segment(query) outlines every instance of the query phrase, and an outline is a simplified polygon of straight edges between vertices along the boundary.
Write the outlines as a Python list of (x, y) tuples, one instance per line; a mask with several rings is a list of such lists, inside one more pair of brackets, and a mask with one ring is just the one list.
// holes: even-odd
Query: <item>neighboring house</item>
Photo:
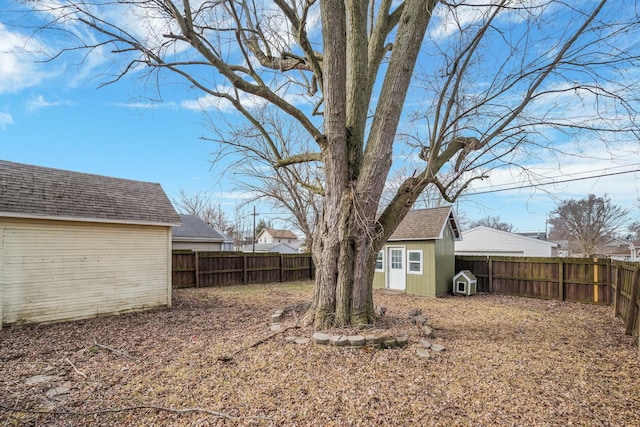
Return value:
[(640, 261), (640, 241), (634, 240), (635, 241), (631, 241), (629, 246), (630, 248), (631, 253), (631, 257), (630, 261), (631, 261), (635, 262)]
[(109, 314), (171, 306), (171, 227), (180, 224), (180, 219), (159, 184), (121, 179), (15, 163), (0, 160), (0, 325), (26, 324), (77, 319)]
[(633, 245), (633, 242), (623, 239), (614, 238), (609, 240), (603, 244), (597, 246), (595, 257), (602, 258), (608, 258), (621, 261), (632, 261), (636, 252)]
[(256, 243), (281, 243), (296, 244), (299, 242), (298, 238), (294, 233), (289, 230), (283, 230), (269, 229), (265, 228), (260, 232), (256, 238)]
[(195, 252), (200, 251), (233, 251), (234, 244), (233, 240), (224, 234), (216, 230), (199, 217), (195, 215), (180, 214), (182, 225), (173, 229), (172, 246), (174, 250), (190, 250)]
[(374, 288), (384, 288), (405, 291), (411, 294), (429, 296), (440, 296), (450, 292), (452, 288), (452, 280), (455, 274), (454, 241), (460, 237), (459, 227), (450, 206), (429, 209), (415, 210), (409, 212), (389, 239), (383, 249), (378, 255), (373, 285)]
[(287, 243), (280, 243), (276, 242), (274, 243), (257, 243), (254, 245), (252, 244), (243, 246), (241, 251), (245, 252), (268, 253), (266, 252), (275, 253), (290, 254), (294, 254), (298, 253), (298, 248), (291, 245)]
[(462, 233), (462, 239), (455, 242), (455, 255), (503, 256), (542, 257), (553, 257), (557, 256), (556, 251), (558, 244), (556, 243), (524, 236), (514, 233), (499, 230), (484, 226), (478, 226)]

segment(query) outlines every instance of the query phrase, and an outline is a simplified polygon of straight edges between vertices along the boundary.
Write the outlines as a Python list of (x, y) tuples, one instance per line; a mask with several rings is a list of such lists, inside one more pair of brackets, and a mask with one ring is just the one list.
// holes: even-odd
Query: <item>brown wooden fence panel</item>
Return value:
[(195, 254), (190, 251), (173, 251), (172, 256), (172, 284), (174, 288), (196, 287), (195, 262)]
[(177, 288), (192, 287), (212, 287), (242, 284), (249, 284), (310, 279), (314, 277), (315, 272), (312, 259), (310, 254), (292, 254), (224, 252), (206, 252), (174, 251), (172, 255), (172, 286)]
[(564, 262), (564, 300), (578, 302), (587, 302), (601, 304), (611, 304), (610, 279), (609, 281), (611, 264), (610, 260), (606, 259), (598, 259), (566, 258)]
[(469, 270), (474, 274), (477, 280), (477, 291), (482, 292), (490, 292), (490, 259), (484, 256), (463, 256), (465, 257), (455, 256), (455, 271), (458, 272), (464, 270)]
[(456, 270), (469, 269), (478, 279), (478, 291), (565, 301), (585, 302), (603, 304), (611, 304), (612, 300), (610, 286), (610, 261), (606, 259), (596, 259), (523, 257), (480, 257), (456, 256)]
[(314, 277), (315, 269), (313, 263), (312, 257), (310, 256), (301, 257), (296, 255), (282, 255), (283, 267), (282, 265), (283, 277), (282, 281), (295, 281), (315, 278)]
[(640, 327), (640, 264), (636, 263), (620, 262), (612, 262), (611, 274), (612, 278), (611, 283), (613, 298), (614, 313), (616, 317), (620, 317), (624, 321), (626, 333), (633, 335), (635, 339), (639, 339)]

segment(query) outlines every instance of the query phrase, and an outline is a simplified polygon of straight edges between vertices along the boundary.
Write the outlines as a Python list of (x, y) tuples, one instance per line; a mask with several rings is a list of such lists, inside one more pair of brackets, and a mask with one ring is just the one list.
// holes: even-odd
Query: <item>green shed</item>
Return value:
[(460, 231), (451, 206), (446, 206), (437, 208), (414, 210), (409, 212), (389, 239), (378, 255), (373, 285), (374, 289), (390, 289), (404, 291), (410, 294), (435, 297), (444, 295), (451, 291), (451, 282), (455, 272), (455, 264), (454, 241), (460, 240)]

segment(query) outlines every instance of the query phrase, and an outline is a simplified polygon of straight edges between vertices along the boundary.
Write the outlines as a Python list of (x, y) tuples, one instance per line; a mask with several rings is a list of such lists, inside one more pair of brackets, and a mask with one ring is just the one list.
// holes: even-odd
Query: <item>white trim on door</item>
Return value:
[(386, 255), (386, 288), (396, 290), (406, 290), (406, 250), (404, 246), (387, 246)]

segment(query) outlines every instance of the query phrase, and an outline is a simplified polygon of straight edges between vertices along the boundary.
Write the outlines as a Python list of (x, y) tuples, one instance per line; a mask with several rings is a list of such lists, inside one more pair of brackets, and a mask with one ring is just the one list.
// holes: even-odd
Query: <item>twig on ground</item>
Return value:
[(154, 410), (181, 414), (190, 413), (201, 413), (230, 420), (253, 419), (267, 421), (272, 420), (267, 417), (255, 416), (235, 417), (222, 412), (212, 411), (201, 408), (189, 408), (181, 409), (157, 406), (149, 405), (143, 405), (119, 408), (111, 408), (85, 412), (71, 411), (57, 411), (37, 410), (13, 408), (5, 406), (0, 404), (0, 410), (22, 413), (35, 414), (58, 415), (70, 415), (84, 417), (112, 413), (116, 413), (141, 410)]
[(81, 375), (82, 377), (87, 378), (86, 374), (78, 370), (71, 360), (67, 358), (64, 360), (69, 363), (77, 374)]
[(290, 325), (284, 328), (254, 342), (246, 346), (240, 348), (233, 352), (229, 354), (222, 355), (217, 358), (217, 360), (225, 362), (232, 361), (233, 357), (242, 352), (255, 347), (284, 332), (287, 330), (294, 328), (298, 328), (301, 327), (297, 324), (293, 324), (295, 325)]
[(98, 343), (95, 338), (94, 341), (94, 345), (100, 348), (102, 348), (108, 350), (124, 357), (131, 360), (134, 360), (134, 358), (125, 352), (115, 349), (105, 345)]

